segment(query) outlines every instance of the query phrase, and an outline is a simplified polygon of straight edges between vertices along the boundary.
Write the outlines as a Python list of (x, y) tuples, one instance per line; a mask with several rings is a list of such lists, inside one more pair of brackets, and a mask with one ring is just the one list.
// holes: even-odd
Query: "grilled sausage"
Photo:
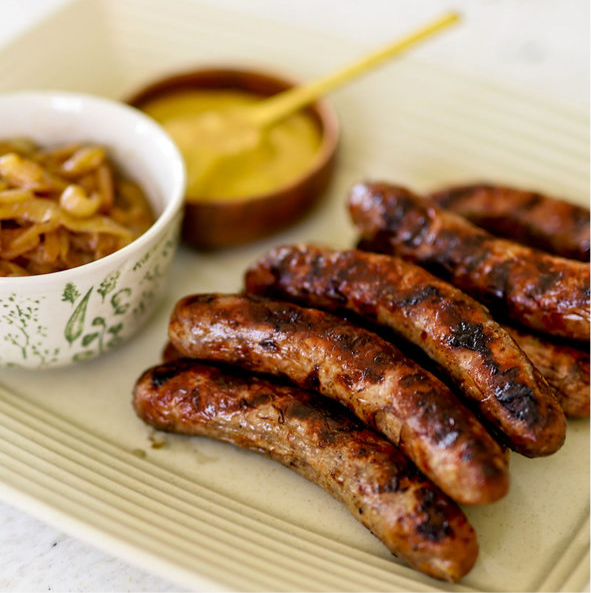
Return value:
[(321, 487), (346, 506), (353, 516), (374, 533), (394, 555), (399, 555), (415, 568), (431, 576), (455, 582), (472, 568), (478, 553), (475, 532), (458, 506), (421, 475), (396, 447), (352, 418), (343, 407), (296, 387), (281, 385), (259, 378), (186, 360), (181, 360), (147, 369), (135, 384), (133, 404), (139, 417), (159, 430), (213, 438), (264, 454), (290, 468)]
[(168, 341), (162, 351), (162, 361), (165, 363), (172, 362), (183, 358), (182, 354), (176, 349), (170, 341)]
[(541, 337), (514, 327), (504, 325), (505, 329), (513, 338), (555, 391), (561, 406), (567, 417), (590, 417), (590, 360), (589, 351), (584, 351), (569, 345), (550, 341)]
[(277, 248), (261, 258), (246, 274), (246, 287), (249, 292), (298, 302), (305, 305), (333, 311), (352, 311), (373, 323), (387, 326), (400, 336), (418, 346), (448, 374), (467, 397), (476, 402), (480, 414), (504, 435), (506, 442), (513, 450), (531, 457), (551, 454), (561, 446), (565, 438), (566, 422), (553, 391), (510, 336), (494, 321), (486, 308), (464, 293), (421, 268), (398, 258), (355, 250), (341, 251), (312, 246), (295, 245)]
[(440, 209), (403, 188), (382, 183), (360, 183), (352, 189), (349, 201), (350, 213), (363, 238), (363, 248), (401, 256), (433, 271), (476, 298), (498, 309), (522, 325), (551, 334), (579, 340), (589, 341), (589, 264), (557, 257), (505, 240), (496, 238), (457, 215)]
[(590, 210), (572, 203), (533, 192), (486, 184), (477, 184), (448, 188), (432, 194), (427, 198), (439, 207), (450, 210), (492, 233), (537, 248), (544, 250), (559, 256), (588, 262), (590, 253)]
[(385, 435), (446, 493), (459, 502), (477, 504), (492, 502), (503, 496), (508, 490), (507, 460), (497, 444), (471, 412), (462, 405), (444, 384), (411, 360), (404, 357), (397, 348), (373, 333), (326, 312), (254, 296), (210, 295), (187, 296), (176, 304), (169, 326), (169, 339), (183, 356), (235, 364), (249, 370), (286, 377), (298, 386), (317, 391), (344, 404), (365, 423)]

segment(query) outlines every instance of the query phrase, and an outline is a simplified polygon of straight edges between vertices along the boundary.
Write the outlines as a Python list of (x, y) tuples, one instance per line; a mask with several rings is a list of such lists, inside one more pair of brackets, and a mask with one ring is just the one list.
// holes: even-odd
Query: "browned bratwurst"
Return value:
[(207, 294), (185, 297), (176, 306), (169, 325), (169, 338), (183, 356), (232, 363), (249, 370), (285, 377), (302, 388), (311, 389), (341, 402), (370, 427), (378, 430), (394, 443), (439, 487), (457, 501), (469, 504), (489, 503), (502, 497), (508, 490), (508, 462), (501, 449), (471, 412), (460, 403), (444, 384), (413, 361), (403, 356), (398, 349), (375, 334), (329, 313), (260, 297)]
[(584, 351), (569, 345), (550, 341), (541, 337), (514, 327), (504, 325), (505, 330), (509, 333), (548, 382), (555, 390), (562, 408), (567, 417), (590, 417), (590, 360), (589, 351)]
[(341, 406), (295, 387), (278, 385), (262, 379), (216, 368), (186, 359), (148, 369), (135, 386), (133, 405), (140, 418), (161, 430), (213, 438), (264, 454), (292, 469), (321, 487), (346, 506), (353, 516), (374, 533), (393, 554), (401, 556), (413, 567), (439, 579), (455, 582), (472, 568), (478, 553), (475, 533), (460, 508), (420, 474), (395, 446), (351, 418)]
[(339, 251), (315, 246), (296, 245), (277, 248), (261, 258), (246, 274), (246, 289), (251, 292), (333, 311), (352, 311), (371, 322), (390, 327), (397, 334), (418, 346), (448, 374), (465, 395), (476, 403), (480, 414), (504, 435), (507, 445), (518, 452), (531, 457), (551, 454), (561, 446), (565, 438), (566, 421), (553, 391), (510, 336), (494, 321), (486, 308), (458, 289), (432, 275), (424, 269), (395, 257), (354, 250)]
[(559, 256), (588, 262), (590, 253), (590, 210), (566, 201), (550, 197), (534, 192), (487, 184), (475, 184), (448, 188), (431, 194), (428, 198), (439, 207), (453, 211), (493, 234), (505, 237), (526, 245), (544, 250)]
[(427, 201), (419, 198), (404, 188), (384, 183), (359, 183), (352, 189), (349, 201), (350, 213), (363, 238), (362, 248), (400, 256), (424, 266), (489, 305), (493, 305), (503, 313), (527, 327), (554, 335), (588, 341), (590, 336), (589, 293), (589, 264), (550, 255), (507, 240), (496, 238), (457, 215), (440, 209)]

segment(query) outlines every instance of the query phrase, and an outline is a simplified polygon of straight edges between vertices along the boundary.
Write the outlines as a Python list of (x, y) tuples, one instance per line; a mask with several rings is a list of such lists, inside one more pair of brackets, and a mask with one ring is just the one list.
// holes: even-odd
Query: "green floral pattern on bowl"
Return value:
[(48, 366), (56, 361), (61, 348), (47, 345), (47, 327), (41, 324), (39, 320), (39, 307), (44, 297), (36, 299), (21, 297), (12, 292), (6, 299), (0, 299), (0, 331), (3, 342), (0, 346), (0, 363), (10, 363), (15, 358), (19, 358), (24, 361), (34, 359), (38, 362), (38, 366)]
[(76, 142), (97, 144), (106, 147), (110, 157), (124, 176), (134, 180), (141, 186), (156, 215), (156, 220), (146, 232), (118, 251), (90, 263), (59, 272), (21, 277), (0, 277), (0, 367), (46, 368), (70, 365), (93, 358), (119, 345), (145, 324), (166, 286), (165, 279), (177, 245), (184, 204), (185, 172), (182, 156), (163, 128), (142, 112), (121, 103), (96, 96), (60, 91), (24, 91), (0, 94), (1, 138), (29, 138), (41, 146), (56, 146)]
[[(178, 242), (178, 223), (136, 261), (125, 267), (111, 271), (91, 286), (84, 286), (80, 283), (68, 281), (52, 295), (21, 296), (13, 291), (6, 296), (0, 295), (0, 365), (18, 367), (50, 367), (89, 359), (99, 355), (118, 345), (133, 334), (145, 322), (161, 295), (169, 267)], [(49, 309), (53, 317), (51, 328), (41, 321)]]

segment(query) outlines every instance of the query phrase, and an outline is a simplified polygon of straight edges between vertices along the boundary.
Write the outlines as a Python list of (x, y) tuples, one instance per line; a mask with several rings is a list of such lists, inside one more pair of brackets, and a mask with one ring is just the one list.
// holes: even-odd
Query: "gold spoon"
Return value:
[(212, 111), (197, 115), (188, 122), (186, 118), (171, 121), (165, 126), (177, 143), (182, 153), (185, 149), (192, 154), (192, 161), (200, 162), (198, 170), (192, 167), (190, 184), (192, 188), (199, 188), (211, 174), (220, 160), (230, 158), (238, 158), (247, 151), (256, 149), (261, 142), (265, 129), (338, 87), (398, 55), (460, 20), (456, 12), (448, 12), (431, 22), (395, 41), (328, 75), (316, 80), (280, 93), (251, 106), (220, 112)]

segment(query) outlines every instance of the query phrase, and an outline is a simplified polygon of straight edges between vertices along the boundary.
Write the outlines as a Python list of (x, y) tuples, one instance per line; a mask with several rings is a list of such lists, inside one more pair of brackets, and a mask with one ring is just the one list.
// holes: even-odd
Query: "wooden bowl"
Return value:
[[(318, 155), (311, 168), (294, 181), (271, 192), (260, 195), (247, 196), (237, 200), (217, 200), (191, 201), (191, 196), (187, 196), (182, 232), (183, 241), (199, 249), (215, 249), (249, 243), (274, 234), (293, 224), (306, 215), (328, 187), (334, 171), (339, 134), (339, 125), (335, 112), (325, 101), (319, 101), (305, 109), (320, 128), (322, 140)], [(126, 101), (139, 109), (149, 101), (171, 92), (186, 89), (234, 89), (269, 96), (291, 87), (295, 83), (272, 75), (252, 71), (228, 69), (209, 69), (174, 75), (151, 84)]]

